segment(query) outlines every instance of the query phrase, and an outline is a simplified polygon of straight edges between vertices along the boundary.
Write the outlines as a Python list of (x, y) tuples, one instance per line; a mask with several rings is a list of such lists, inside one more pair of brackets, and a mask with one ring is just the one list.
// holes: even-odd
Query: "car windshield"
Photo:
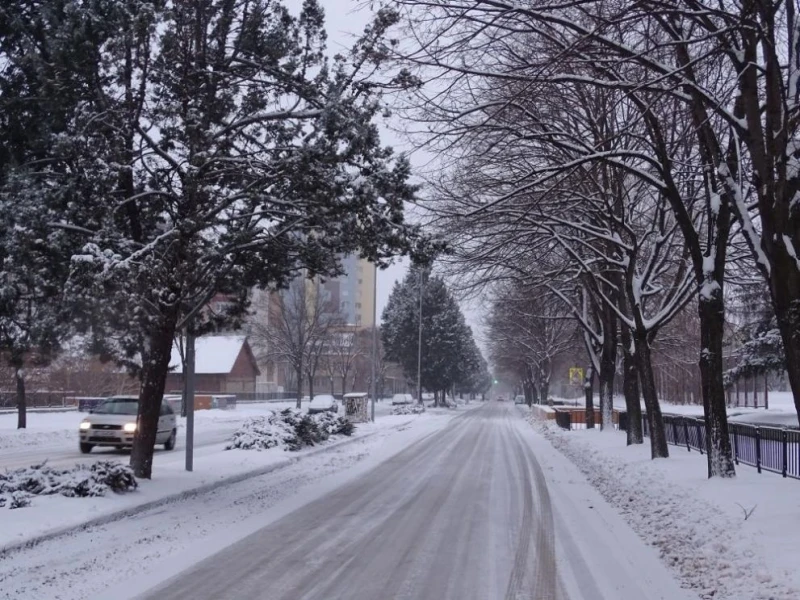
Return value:
[(103, 402), (94, 410), (94, 413), (103, 414), (132, 415), (136, 415), (138, 411), (138, 400), (126, 398), (128, 399), (110, 399)]

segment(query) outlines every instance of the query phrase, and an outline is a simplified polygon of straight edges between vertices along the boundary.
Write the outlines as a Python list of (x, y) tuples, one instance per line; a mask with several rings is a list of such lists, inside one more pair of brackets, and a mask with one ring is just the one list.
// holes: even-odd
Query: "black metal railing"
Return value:
[[(759, 473), (767, 471), (781, 474), (783, 477), (800, 478), (800, 430), (758, 426), (744, 423), (728, 423), (729, 433), (735, 463), (756, 467)], [(684, 447), (688, 450), (697, 450), (702, 454), (706, 452), (706, 436), (704, 419), (673, 415), (664, 415), (663, 418), (667, 442), (673, 445)], [(649, 436), (649, 425), (645, 414), (642, 414), (644, 436)], [(626, 429), (628, 420), (620, 418), (620, 429)]]
[(556, 424), (563, 429), (571, 430), (571, 411), (566, 411), (556, 410)]
[[(49, 392), (31, 391), (26, 394), (26, 406), (29, 408), (63, 408), (75, 404), (70, 401), (70, 396), (74, 396), (74, 392), (65, 392), (59, 391)], [(16, 391), (0, 391), (0, 409), (13, 409), (17, 408)]]

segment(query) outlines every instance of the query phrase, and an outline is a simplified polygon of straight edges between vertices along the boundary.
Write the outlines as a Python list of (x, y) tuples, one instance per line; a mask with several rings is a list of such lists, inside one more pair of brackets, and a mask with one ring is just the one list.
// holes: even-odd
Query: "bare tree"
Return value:
[(566, 351), (574, 346), (575, 325), (569, 312), (565, 310), (558, 298), (534, 293), (519, 284), (501, 286), (495, 290), (495, 299), (488, 319), (489, 341), (492, 361), (506, 370), (515, 372), (520, 378), (527, 403), (547, 402), (554, 361)]
[(322, 346), (331, 325), (329, 304), (320, 287), (318, 279), (297, 278), (289, 285), (288, 289), (277, 292), (270, 298), (266, 322), (256, 322), (252, 324), (251, 338), (254, 346), (261, 355), (277, 362), (285, 362), (291, 371), (296, 385), (296, 407), (301, 408), (304, 377), (309, 376), (312, 381), (318, 366)]
[(337, 376), (341, 381), (341, 390), (342, 394), (348, 393), (348, 380), (350, 384), (350, 392), (357, 376), (359, 358), (364, 354), (364, 347), (357, 326), (342, 325), (333, 328), (328, 338), (328, 346), (326, 364), (330, 375), (334, 380)]
[[(533, 193), (546, 194), (557, 179), (600, 165), (622, 170), (639, 180), (667, 202), (685, 244), (698, 303), (702, 348), (699, 359), (703, 390), (709, 477), (735, 475), (727, 425), (722, 363), (724, 328), (724, 280), (735, 206), (752, 194), (746, 184), (734, 189), (729, 182), (744, 182), (741, 171), (746, 167), (734, 132), (742, 130), (736, 116), (737, 73), (726, 67), (714, 41), (710, 41), (698, 25), (686, 26), (718, 10), (695, 1), (688, 10), (669, 2), (632, 3), (583, 0), (567, 5), (541, 0), (520, 4), (499, 0), (458, 3), (439, 0), (406, 0), (415, 47), (405, 54), (406, 64), (418, 65), (418, 76), (436, 81), (435, 85), (420, 87), (415, 103), (427, 130), (437, 133), (434, 139), (453, 162), (466, 168), (463, 150), (469, 147), (468, 160), (481, 157), (485, 186), (465, 185), (460, 191), (477, 198), (490, 186), (496, 188), (466, 215), (471, 217)], [(586, 134), (586, 127), (574, 129), (569, 112), (589, 102), (620, 117), (624, 127)], [(448, 44), (432, 43), (445, 37)], [(487, 154), (499, 160), (487, 162)]]

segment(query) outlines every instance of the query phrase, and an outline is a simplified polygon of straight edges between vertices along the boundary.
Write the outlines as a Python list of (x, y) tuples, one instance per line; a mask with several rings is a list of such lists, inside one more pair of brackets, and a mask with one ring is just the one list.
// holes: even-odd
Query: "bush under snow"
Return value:
[(350, 436), (354, 430), (353, 424), (343, 418), (327, 412), (309, 415), (295, 409), (287, 409), (280, 412), (274, 412), (266, 416), (253, 417), (249, 419), (235, 432), (231, 441), (227, 444), (226, 449), (251, 449), (262, 450), (282, 446), (291, 451), (296, 451), (308, 446), (312, 446), (328, 439), (332, 436), (341, 435)]
[(421, 404), (415, 404), (411, 405), (400, 405), (393, 407), (392, 414), (395, 415), (413, 415), (420, 414), (425, 412), (425, 406)]
[(116, 493), (121, 493), (134, 490), (138, 485), (130, 467), (116, 462), (100, 461), (89, 465), (77, 465), (73, 468), (65, 469), (50, 467), (45, 463), (0, 473), (0, 507), (19, 508), (29, 505), (31, 496), (42, 495), (60, 495), (68, 497), (90, 497), (103, 496), (110, 490)]

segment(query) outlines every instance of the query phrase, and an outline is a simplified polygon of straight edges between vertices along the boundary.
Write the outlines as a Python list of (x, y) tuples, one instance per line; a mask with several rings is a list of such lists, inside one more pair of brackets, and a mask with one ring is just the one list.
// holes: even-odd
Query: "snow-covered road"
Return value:
[[(77, 432), (74, 439), (48, 447), (20, 448), (3, 450), (0, 454), (0, 469), (12, 469), (45, 462), (52, 466), (70, 467), (78, 463), (89, 463), (101, 460), (112, 460), (127, 462), (129, 457), (129, 451), (122, 451), (111, 448), (96, 448), (89, 454), (81, 454), (77, 447)], [(195, 449), (199, 456), (203, 455), (203, 450), (210, 447), (217, 451), (219, 446), (230, 440), (232, 434), (236, 428), (235, 424), (210, 431), (198, 431), (195, 435)], [(169, 452), (157, 446), (154, 456), (154, 465), (158, 466), (184, 461), (185, 438), (182, 431), (174, 450)]]
[[(255, 599), (272, 600), (324, 599), (373, 600), (379, 599), (482, 600), (636, 600), (689, 598), (642, 543), (611, 530), (624, 524), (610, 521), (587, 537), (593, 544), (584, 546), (562, 522), (568, 520), (581, 525), (581, 509), (573, 505), (561, 512), (551, 501), (547, 481), (529, 439), (533, 433), (512, 405), (488, 405), (453, 419), (444, 430), (415, 444), (370, 471), (201, 562), (141, 596), (153, 600)], [(610, 570), (612, 584), (594, 579), (588, 562)], [(613, 584), (618, 577), (629, 581)], [(554, 514), (562, 525), (555, 526)], [(620, 552), (616, 560), (610, 552)]]
[[(138, 512), (133, 516), (80, 529), (0, 556), (0, 600), (122, 600), (127, 599), (358, 600), (698, 600), (681, 588), (653, 550), (642, 542), (573, 465), (525, 421), (518, 408), (508, 404), (490, 404), (464, 411), (429, 414), (388, 427), (377, 427), (370, 435), (310, 454), (274, 471)], [(223, 456), (233, 464), (248, 452), (235, 451)]]

